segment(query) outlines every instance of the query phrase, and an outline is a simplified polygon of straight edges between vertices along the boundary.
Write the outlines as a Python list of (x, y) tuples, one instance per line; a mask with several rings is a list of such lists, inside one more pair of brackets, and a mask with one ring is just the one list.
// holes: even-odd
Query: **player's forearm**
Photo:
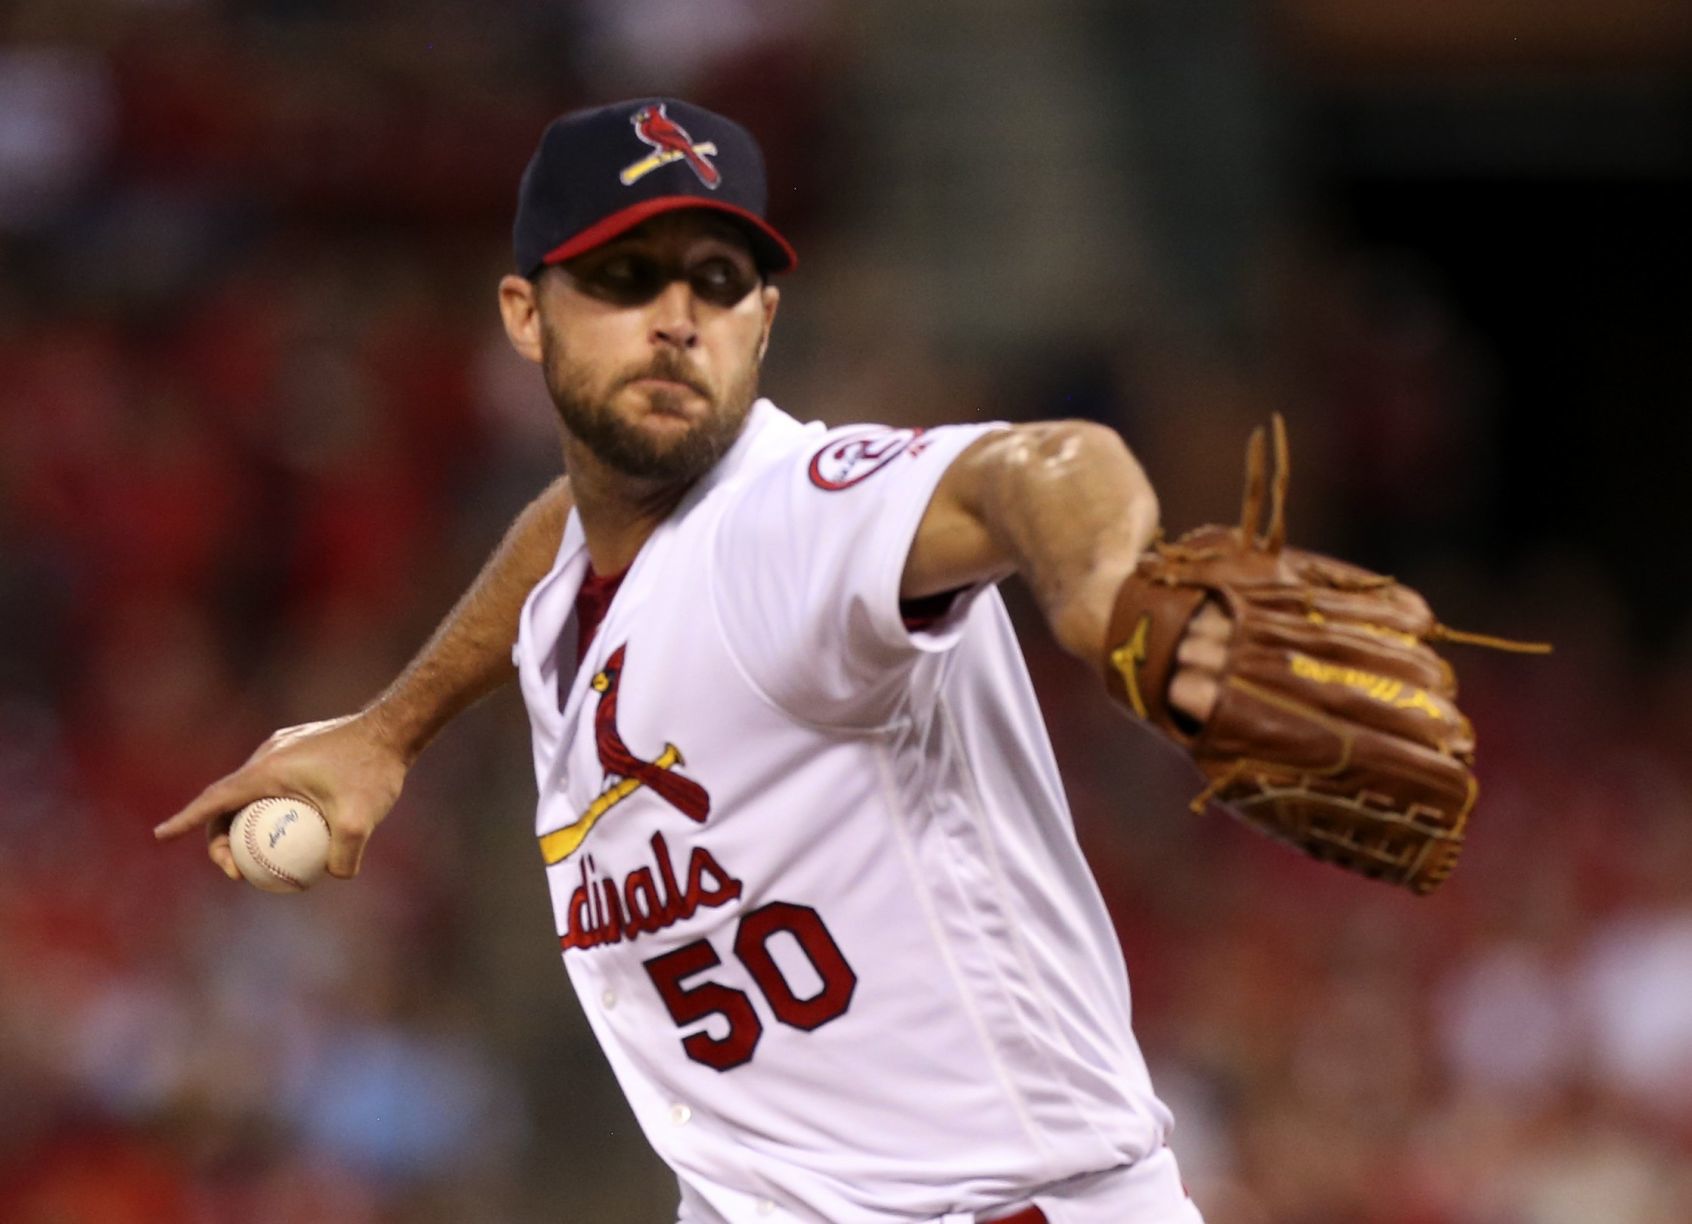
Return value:
[(1156, 496), (1143, 470), (1116, 431), (1093, 423), (1070, 421), (1019, 427), (1006, 442), (994, 476), (981, 482), (978, 513), (986, 527), (1031, 588), (1057, 641), (1069, 652), (1092, 664), (1100, 658), (1117, 589), (1155, 536), (1159, 513)]
[(511, 654), (523, 602), (554, 561), (571, 502), (566, 479), (560, 478), (523, 510), (469, 588), (394, 682), (363, 713), (381, 730), (383, 739), (408, 761), (414, 760), (440, 729), (471, 704), (514, 677)]

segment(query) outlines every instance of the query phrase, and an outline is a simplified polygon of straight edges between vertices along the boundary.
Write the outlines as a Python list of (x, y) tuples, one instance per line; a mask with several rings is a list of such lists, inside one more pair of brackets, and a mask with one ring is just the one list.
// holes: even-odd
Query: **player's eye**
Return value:
[(638, 306), (651, 301), (672, 281), (685, 279), (699, 300), (720, 307), (731, 307), (744, 298), (758, 283), (757, 273), (750, 265), (722, 256), (709, 256), (685, 268), (638, 252), (626, 251), (613, 253), (572, 269), (576, 282), (583, 291), (618, 306)]
[(670, 278), (664, 267), (650, 258), (632, 253), (620, 253), (601, 260), (579, 274), (578, 279), (585, 289), (596, 296), (620, 305), (636, 305), (650, 300), (658, 294)]
[(714, 305), (725, 307), (732, 306), (745, 297), (757, 283), (757, 273), (726, 257), (712, 257), (694, 266), (689, 273), (689, 282), (696, 296)]

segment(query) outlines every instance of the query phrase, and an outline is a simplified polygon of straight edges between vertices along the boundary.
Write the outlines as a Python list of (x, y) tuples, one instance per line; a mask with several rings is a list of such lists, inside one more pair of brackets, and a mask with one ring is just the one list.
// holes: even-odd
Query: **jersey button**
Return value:
[(674, 1103), (670, 1110), (670, 1119), (673, 1125), (680, 1126), (685, 1124), (690, 1120), (692, 1115), (690, 1107), (682, 1103)]
[(617, 996), (615, 991), (608, 988), (602, 993), (602, 1002), (604, 1009), (611, 1010), (616, 1006)]
[(758, 1214), (762, 1216), (768, 1216), (774, 1213), (776, 1205), (771, 1199), (763, 1199), (758, 1202), (756, 1209)]

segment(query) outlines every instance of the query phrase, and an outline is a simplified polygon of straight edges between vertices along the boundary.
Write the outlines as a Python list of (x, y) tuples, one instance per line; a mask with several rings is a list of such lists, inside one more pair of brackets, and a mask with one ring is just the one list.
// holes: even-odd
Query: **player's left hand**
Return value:
[(1215, 601), (1207, 601), (1189, 624), (1176, 651), (1177, 666), (1170, 681), (1168, 704), (1178, 715), (1190, 721), (1195, 729), (1203, 727), (1208, 721), (1216, 705), (1233, 630), (1233, 621)]
[(1270, 476), (1265, 432), (1257, 431), (1248, 450), (1247, 489), (1239, 527), (1204, 526), (1146, 552), (1116, 594), (1102, 667), (1113, 696), (1185, 748), (1211, 782), (1194, 801), (1195, 809), (1215, 799), (1250, 825), (1325, 861), (1426, 894), (1439, 886), (1455, 865), (1476, 795), (1473, 727), (1456, 705), (1456, 674), (1432, 643), (1459, 642), (1532, 652), (1548, 648), (1459, 632), (1440, 624), (1420, 594), (1385, 575), (1286, 545), (1284, 507), (1289, 468), (1284, 423), (1274, 419), (1275, 474)]

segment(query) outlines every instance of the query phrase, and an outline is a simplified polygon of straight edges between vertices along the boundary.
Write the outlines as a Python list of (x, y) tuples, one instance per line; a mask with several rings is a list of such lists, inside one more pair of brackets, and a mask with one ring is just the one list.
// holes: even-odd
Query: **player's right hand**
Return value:
[(366, 841), (398, 798), (408, 767), (406, 759), (387, 742), (377, 718), (368, 711), (336, 719), (286, 728), (273, 733), (241, 767), (210, 786), (185, 807), (154, 828), (157, 840), (171, 840), (197, 827), (206, 827), (209, 857), (231, 880), (240, 878), (229, 844), (229, 829), (234, 815), (251, 801), (270, 796), (306, 799), (324, 813), (332, 833), (328, 870), (331, 875), (347, 879), (357, 875)]

